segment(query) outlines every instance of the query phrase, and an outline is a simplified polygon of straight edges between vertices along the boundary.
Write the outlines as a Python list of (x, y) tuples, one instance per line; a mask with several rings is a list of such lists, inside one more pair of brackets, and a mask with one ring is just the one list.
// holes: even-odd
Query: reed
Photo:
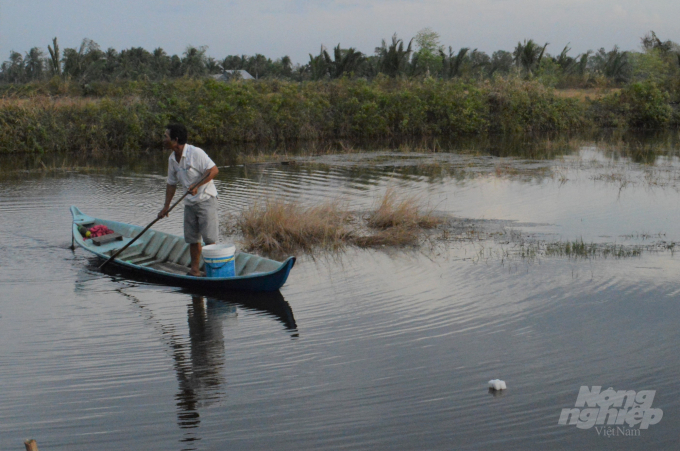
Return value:
[(346, 202), (335, 200), (312, 206), (304, 206), (300, 202), (270, 199), (250, 207), (243, 211), (236, 220), (236, 232), (242, 236), (244, 248), (269, 254), (280, 254), (306, 252), (311, 253), (318, 249), (338, 251), (347, 246), (370, 247), (416, 245), (427, 231), (445, 222), (445, 218), (436, 216), (422, 207), (418, 198), (413, 196), (399, 196), (394, 189), (388, 189), (384, 195), (376, 202), (377, 208), (363, 215), (348, 210)]
[(351, 234), (350, 230), (347, 226), (350, 219), (350, 215), (341, 201), (332, 201), (319, 205), (307, 207), (298, 202), (269, 199), (262, 203), (255, 204), (243, 211), (237, 221), (237, 228), (243, 236), (246, 249), (262, 251), (266, 253), (297, 252), (309, 252), (316, 248), (338, 249), (346, 244)]
[(443, 218), (438, 217), (433, 214), (432, 210), (425, 210), (417, 195), (412, 195), (400, 196), (395, 189), (389, 187), (379, 201), (376, 209), (367, 216), (367, 225), (372, 228), (381, 229), (397, 228), (412, 229), (422, 228), (423, 229), (432, 229), (443, 222)]

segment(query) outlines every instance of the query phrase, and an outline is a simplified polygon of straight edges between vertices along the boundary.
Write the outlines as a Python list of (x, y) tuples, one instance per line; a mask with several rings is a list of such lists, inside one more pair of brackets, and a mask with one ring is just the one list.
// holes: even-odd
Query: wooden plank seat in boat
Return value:
[[(181, 236), (173, 235), (157, 230), (148, 230), (112, 261), (110, 265), (126, 270), (128, 275), (137, 276), (145, 280), (170, 285), (204, 290), (229, 291), (277, 291), (284, 285), (295, 262), (295, 257), (290, 257), (281, 262), (242, 252), (235, 253), (235, 275), (230, 277), (194, 277), (187, 274), (191, 261), (190, 247)], [(142, 231), (143, 227), (110, 220), (91, 217), (80, 211), (77, 207), (73, 206), (71, 210), (73, 217), (72, 233), (74, 243), (102, 259), (106, 260), (129, 243)], [(93, 224), (106, 226), (123, 237), (121, 241), (113, 240), (97, 246), (92, 241), (81, 236), (78, 227)]]
[(92, 238), (92, 241), (94, 245), (99, 246), (109, 243), (113, 241), (121, 241), (123, 240), (123, 236), (121, 234), (117, 233), (113, 233), (111, 234), (103, 235), (101, 236)]

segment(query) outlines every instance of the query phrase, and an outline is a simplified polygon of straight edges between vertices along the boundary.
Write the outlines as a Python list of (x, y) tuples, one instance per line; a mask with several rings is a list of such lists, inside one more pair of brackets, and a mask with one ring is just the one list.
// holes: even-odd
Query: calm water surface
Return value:
[[(680, 359), (679, 258), (669, 251), (644, 252), (640, 257), (573, 259), (563, 257), (495, 258), (483, 250), (505, 246), (500, 241), (446, 242), (431, 250), (350, 250), (342, 255), (300, 259), (280, 293), (265, 295), (226, 294), (217, 298), (98, 273), (97, 264), (83, 250), (70, 251), (70, 205), (76, 205), (88, 214), (143, 225), (153, 219), (163, 201), (165, 157), (152, 157), (143, 169), (93, 173), (9, 174), (0, 180), (0, 449), (19, 449), (24, 439), (34, 437), (42, 450), (149, 449), (170, 450), (247, 449), (491, 449), (675, 449), (680, 425)], [(436, 210), (459, 217), (498, 221), (518, 233), (546, 240), (566, 240), (633, 245), (680, 241), (680, 195), (675, 184), (678, 162), (672, 155), (644, 165), (587, 145), (556, 160), (538, 162), (490, 155), (373, 153), (302, 158), (296, 165), (223, 166), (217, 180), (222, 215), (234, 214), (253, 202), (271, 195), (311, 203), (337, 198), (346, 199), (355, 210), (368, 209), (388, 187), (422, 196)], [(562, 408), (574, 408), (580, 386), (657, 391), (652, 406), (663, 410), (663, 419), (634, 437), (602, 437), (596, 430), (557, 425)], [(175, 212), (157, 228), (181, 235), (181, 214)], [(509, 388), (497, 397), (487, 391), (488, 379), (505, 379)]]

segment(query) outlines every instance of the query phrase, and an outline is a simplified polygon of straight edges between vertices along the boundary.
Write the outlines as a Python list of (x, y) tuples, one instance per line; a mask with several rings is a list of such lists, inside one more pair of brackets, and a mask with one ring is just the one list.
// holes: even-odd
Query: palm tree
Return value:
[(282, 71), (285, 76), (289, 76), (292, 75), (292, 71), (293, 65), (292, 61), (290, 57), (286, 55), (286, 56), (282, 57), (280, 61), (282, 66), (283, 71)]
[(188, 46), (181, 61), (181, 69), (182, 75), (190, 77), (196, 77), (205, 75), (207, 71), (206, 64), (206, 58), (205, 54), (207, 50), (207, 46), (202, 46), (197, 48), (192, 46)]
[(158, 79), (162, 79), (168, 76), (171, 62), (170, 58), (162, 48), (158, 47), (153, 51), (151, 65), (153, 75), (154, 73), (154, 78)]
[(552, 59), (561, 69), (564, 74), (568, 74), (574, 72), (578, 66), (578, 62), (575, 58), (568, 56), (568, 52), (572, 49), (567, 44), (562, 51), (557, 57), (553, 57)]
[(32, 47), (29, 51), (24, 59), (26, 75), (29, 80), (36, 80), (42, 78), (43, 74), (44, 66), (44, 55), (42, 50), (36, 47)]
[(310, 61), (308, 65), (311, 73), (312, 80), (320, 80), (324, 78), (329, 75), (329, 69), (327, 61), (325, 57), (326, 49), (322, 44), (320, 54), (316, 57), (309, 53)]
[(513, 53), (516, 65), (524, 70), (526, 74), (530, 74), (537, 69), (544, 55), (548, 43), (541, 47), (535, 43), (532, 39), (518, 44)]
[(206, 61), (206, 68), (209, 74), (217, 74), (221, 73), (222, 69), (221, 65), (212, 57), (208, 57)]
[(409, 61), (412, 50), (412, 39), (405, 50), (403, 40), (397, 38), (396, 32), (392, 38), (392, 43), (388, 46), (383, 38), (381, 47), (377, 47), (375, 50), (376, 54), (379, 58), (379, 71), (393, 78), (403, 73)]
[(440, 49), (440, 55), (442, 59), (443, 72), (442, 74), (444, 78), (452, 78), (460, 76), (460, 70), (462, 66), (465, 61), (466, 56), (470, 48), (461, 48), (455, 56), (451, 46), (449, 46), (449, 52), (448, 56)]
[(593, 57), (592, 60), (593, 69), (599, 71), (607, 77), (612, 79), (619, 83), (628, 81), (630, 74), (630, 64), (628, 60), (628, 52), (622, 51), (619, 50), (618, 46), (614, 46), (612, 50), (608, 52), (602, 47)]
[(588, 63), (589, 58), (592, 52), (593, 51), (589, 50), (586, 53), (582, 54), (578, 57), (578, 62), (576, 70), (577, 73), (582, 76), (585, 75), (587, 69)]
[(345, 74), (355, 72), (363, 61), (365, 59), (362, 53), (353, 48), (342, 50), (339, 43), (334, 49), (334, 60), (331, 60), (330, 56), (327, 51), (323, 48), (322, 53), (331, 78), (340, 78)]
[(249, 58), (246, 65), (245, 69), (252, 75), (257, 79), (266, 76), (268, 73), (268, 66), (272, 64), (271, 60), (267, 58), (261, 54), (257, 54), (254, 56)]
[(181, 60), (178, 55), (172, 55), (169, 62), (168, 67), (168, 72), (171, 77), (181, 77), (183, 73), (183, 65)]
[(229, 55), (222, 60), (221, 65), (224, 70), (239, 70), (244, 69), (247, 63), (247, 57), (244, 55), (239, 56), (237, 55)]
[(61, 71), (61, 56), (59, 47), (57, 41), (57, 36), (53, 40), (53, 46), (48, 45), (48, 49), (50, 56), (48, 63), (49, 68), (52, 75), (56, 75), (60, 76), (62, 72)]
[(11, 50), (9, 60), (4, 62), (0, 68), (4, 79), (10, 83), (20, 83), (24, 82), (25, 76), (25, 69), (23, 57), (20, 53)]
[(98, 45), (92, 40), (84, 38), (78, 50), (71, 48), (64, 49), (63, 64), (63, 68), (64, 74), (77, 79), (83, 82), (93, 78), (97, 78), (97, 73), (100, 77), (106, 62), (104, 58), (105, 54), (100, 49)]
[(113, 79), (118, 72), (120, 66), (120, 62), (119, 60), (120, 56), (118, 52), (113, 48), (108, 48), (104, 54), (104, 66), (102, 70), (105, 79), (109, 80)]
[(116, 78), (134, 79), (145, 78), (154, 75), (152, 65), (153, 59), (153, 55), (143, 48), (141, 47), (134, 48), (135, 47), (121, 51), (119, 58), (119, 67), (116, 73)]

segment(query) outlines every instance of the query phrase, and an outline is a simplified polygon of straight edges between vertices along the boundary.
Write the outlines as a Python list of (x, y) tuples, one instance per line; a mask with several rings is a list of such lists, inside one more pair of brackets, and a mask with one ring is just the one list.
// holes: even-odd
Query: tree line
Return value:
[(160, 47), (150, 52), (140, 46), (118, 51), (112, 48), (103, 51), (93, 40), (84, 39), (78, 48), (60, 48), (56, 36), (45, 51), (37, 46), (23, 54), (11, 50), (9, 58), (0, 65), (0, 83), (20, 84), (60, 77), (82, 83), (122, 80), (159, 80), (184, 77), (199, 78), (229, 70), (245, 70), (257, 79), (282, 79), (296, 81), (334, 79), (345, 77), (373, 78), (381, 74), (392, 78), (429, 77), (441, 79), (484, 79), (511, 74), (538, 80), (555, 87), (581, 87), (624, 84), (633, 81), (650, 81), (661, 82), (677, 78), (680, 73), (680, 46), (670, 40), (662, 41), (653, 31), (641, 38), (641, 51), (623, 51), (615, 45), (610, 51), (603, 48), (572, 56), (569, 44), (553, 55), (548, 50), (549, 43), (541, 44), (531, 39), (518, 42), (513, 51), (497, 50), (490, 55), (477, 49), (445, 47), (439, 43), (439, 34), (426, 27), (407, 43), (396, 35), (376, 48), (371, 56), (352, 48), (342, 48), (340, 44), (330, 50), (323, 46), (317, 55), (310, 54), (307, 64), (293, 64), (288, 56), (273, 60), (262, 55), (230, 55), (220, 60), (207, 55), (207, 47), (189, 47), (180, 55), (169, 55)]

